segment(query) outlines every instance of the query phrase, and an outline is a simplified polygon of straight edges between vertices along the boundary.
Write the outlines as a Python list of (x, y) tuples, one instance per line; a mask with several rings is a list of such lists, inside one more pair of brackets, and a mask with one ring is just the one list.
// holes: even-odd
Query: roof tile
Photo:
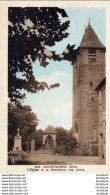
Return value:
[(96, 34), (94, 30), (91, 26), (89, 22), (89, 24), (88, 27), (86, 29), (81, 42), (79, 48), (97, 48), (104, 49), (105, 47), (101, 42)]

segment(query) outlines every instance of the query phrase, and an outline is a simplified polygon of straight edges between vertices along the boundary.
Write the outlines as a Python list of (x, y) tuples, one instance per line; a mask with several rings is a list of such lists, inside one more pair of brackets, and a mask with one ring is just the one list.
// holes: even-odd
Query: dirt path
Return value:
[(100, 160), (100, 158), (99, 157), (87, 156), (68, 156), (48, 154), (39, 154), (31, 153), (27, 155), (26, 154), (23, 158), (23, 161), (27, 161), (33, 164), (58, 164), (75, 165), (101, 165), (105, 164), (105, 161), (104, 160)]

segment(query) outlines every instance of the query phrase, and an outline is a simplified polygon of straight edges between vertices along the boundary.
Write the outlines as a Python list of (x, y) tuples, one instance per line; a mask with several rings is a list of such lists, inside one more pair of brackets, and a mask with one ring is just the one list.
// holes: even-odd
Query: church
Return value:
[[(99, 117), (100, 113), (99, 104), (100, 106), (99, 99), (99, 91), (100, 87), (99, 87), (105, 78), (105, 55), (106, 49), (104, 45), (103, 45), (96, 34), (89, 21), (89, 23), (82, 38), (81, 42), (78, 48), (79, 54), (76, 58), (76, 59), (73, 65), (73, 118), (73, 136), (75, 136), (79, 143), (88, 145), (88, 147), (97, 147), (99, 155), (103, 152), (103, 146), (106, 140), (102, 141), (101, 142), (101, 137), (106, 137), (100, 135), (105, 133), (106, 132), (100, 133), (100, 128), (102, 127), (102, 123), (99, 124)], [(105, 89), (104, 91), (104, 98), (105, 96)], [(105, 101), (104, 104), (105, 106)]]

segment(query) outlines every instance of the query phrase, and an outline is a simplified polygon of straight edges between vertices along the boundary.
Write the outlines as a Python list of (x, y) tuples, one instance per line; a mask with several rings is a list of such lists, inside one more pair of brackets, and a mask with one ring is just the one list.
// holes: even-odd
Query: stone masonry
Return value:
[(75, 136), (80, 143), (86, 142), (89, 143), (98, 143), (98, 98), (97, 91), (96, 93), (95, 89), (97, 86), (105, 76), (105, 48), (103, 44), (100, 41), (93, 29), (89, 23), (87, 28), (86, 29), (80, 45), (78, 48), (80, 54), (78, 55), (76, 60), (73, 65), (73, 136)]

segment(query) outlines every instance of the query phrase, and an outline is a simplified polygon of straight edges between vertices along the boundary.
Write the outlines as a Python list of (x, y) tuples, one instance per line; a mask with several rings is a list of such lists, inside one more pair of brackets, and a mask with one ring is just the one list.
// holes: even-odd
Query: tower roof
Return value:
[(105, 47), (101, 42), (95, 32), (93, 28), (91, 26), (89, 21), (88, 27), (86, 29), (81, 42), (79, 48), (97, 48), (104, 49)]

